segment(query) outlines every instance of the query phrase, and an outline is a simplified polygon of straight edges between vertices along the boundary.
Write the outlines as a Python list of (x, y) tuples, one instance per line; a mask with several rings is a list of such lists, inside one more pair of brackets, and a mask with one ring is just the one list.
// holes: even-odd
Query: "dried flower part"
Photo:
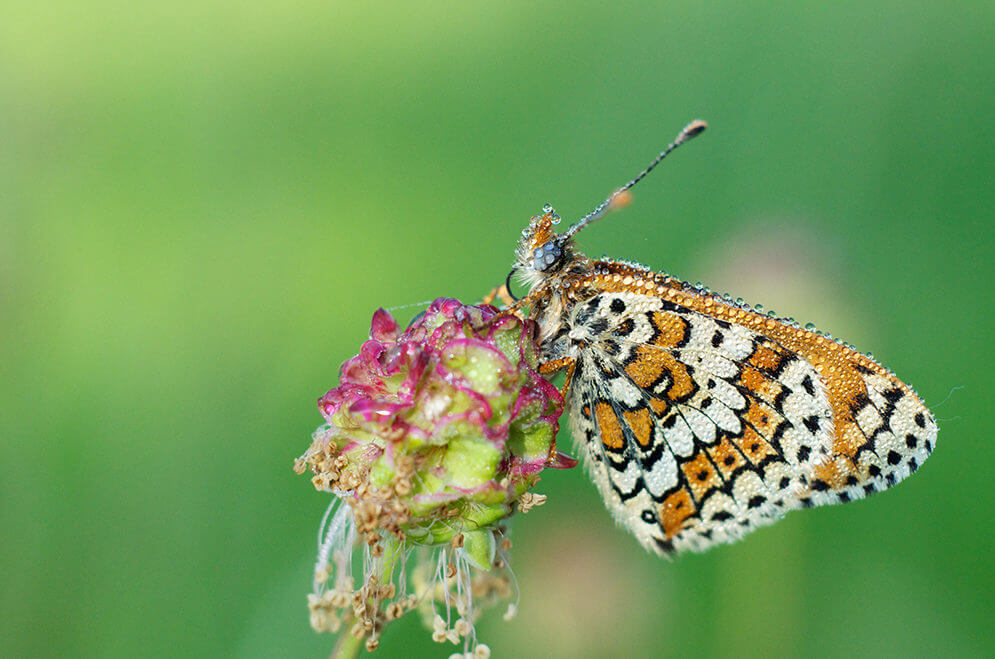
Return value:
[[(480, 652), (473, 629), (476, 604), (510, 598), (515, 587), (508, 566), (506, 529), (497, 525), (517, 510), (526, 512), (546, 499), (531, 492), (543, 469), (573, 467), (577, 461), (555, 451), (555, 437), (564, 402), (557, 389), (538, 374), (534, 324), (488, 306), (468, 306), (441, 297), (404, 332), (384, 309), (374, 313), (369, 340), (342, 368), (340, 385), (318, 400), (326, 423), (314, 433), (311, 447), (294, 465), (299, 474), (309, 467), (315, 487), (338, 496), (323, 524), (314, 591), (309, 601), (314, 629), (335, 632), (350, 618), (352, 634), (368, 637), (372, 649), (383, 626), (423, 602), (437, 618), (428, 618), (435, 640), (464, 644), (464, 652)], [(364, 547), (364, 582), (357, 590), (350, 579), (352, 547), (361, 540)], [(428, 559), (419, 559), (408, 584), (408, 561), (418, 546), (427, 547)]]

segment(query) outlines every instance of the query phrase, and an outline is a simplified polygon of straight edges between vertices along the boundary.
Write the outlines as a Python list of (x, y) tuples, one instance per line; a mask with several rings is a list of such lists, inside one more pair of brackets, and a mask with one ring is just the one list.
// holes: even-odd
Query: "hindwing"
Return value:
[[(914, 393), (881, 368), (835, 343), (819, 348), (821, 336), (776, 321), (772, 329), (768, 318), (723, 304), (715, 297), (705, 306), (703, 296), (635, 292), (621, 288), (599, 292), (566, 312), (556, 351), (575, 358), (568, 401), (575, 438), (583, 439), (586, 463), (616, 521), (628, 527), (645, 546), (662, 553), (705, 549), (717, 543), (734, 540), (796, 508), (851, 500), (894, 484), (915, 470), (935, 444), (936, 423)], [(837, 371), (842, 363), (848, 369), (842, 385)]]

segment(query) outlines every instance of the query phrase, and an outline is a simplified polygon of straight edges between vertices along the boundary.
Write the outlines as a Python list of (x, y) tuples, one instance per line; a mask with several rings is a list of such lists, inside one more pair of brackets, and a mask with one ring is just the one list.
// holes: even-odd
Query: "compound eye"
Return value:
[(555, 240), (549, 242), (542, 246), (535, 249), (533, 253), (533, 270), (544, 272), (553, 268), (561, 259), (563, 255), (563, 250), (560, 244)]

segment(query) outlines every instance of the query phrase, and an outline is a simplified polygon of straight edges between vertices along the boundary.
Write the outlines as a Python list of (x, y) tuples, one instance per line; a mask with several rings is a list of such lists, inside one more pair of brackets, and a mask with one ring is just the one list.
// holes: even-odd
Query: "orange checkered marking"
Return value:
[(764, 437), (768, 437), (772, 435), (777, 424), (783, 418), (778, 414), (765, 404), (749, 398), (747, 408), (743, 414), (743, 417), (747, 424)]
[(771, 379), (756, 368), (744, 365), (741, 369), (739, 378), (739, 382), (744, 388), (753, 393), (763, 400), (774, 400), (777, 395), (781, 390), (781, 385)]
[(595, 415), (604, 445), (612, 449), (621, 450), (624, 446), (624, 436), (620, 422), (613, 409), (607, 403), (599, 402), (595, 406)]
[(713, 489), (721, 486), (722, 482), (721, 477), (712, 464), (705, 452), (699, 452), (696, 456), (681, 466), (695, 501), (700, 501)]
[(680, 344), (686, 339), (688, 331), (688, 324), (686, 320), (675, 314), (669, 313), (653, 312), (651, 316), (652, 323), (659, 333), (654, 340), (654, 344), (662, 347), (669, 348), (674, 347)]
[(660, 352), (646, 346), (640, 345), (635, 348), (633, 361), (624, 368), (627, 374), (637, 386), (647, 390), (657, 380), (666, 368), (659, 358)]
[(814, 478), (826, 482), (831, 487), (840, 488), (844, 487), (846, 476), (852, 473), (856, 473), (856, 465), (853, 466), (853, 471), (847, 470), (845, 473), (841, 472), (836, 463), (832, 461), (828, 461), (814, 469)]
[(666, 498), (660, 508), (659, 514), (660, 524), (667, 539), (671, 539), (680, 531), (685, 520), (697, 512), (697, 510), (687, 489), (682, 488)]
[(749, 364), (762, 371), (773, 373), (778, 372), (789, 357), (789, 353), (782, 348), (771, 343), (763, 343), (756, 348), (752, 355), (746, 359)]
[(670, 408), (670, 404), (667, 400), (656, 398), (650, 398), (648, 401), (649, 406), (657, 417), (662, 417), (667, 413)]
[[(848, 406), (845, 416), (835, 417), (842, 420), (843, 426), (837, 431), (833, 447), (834, 452), (844, 456), (852, 461), (856, 456), (859, 449), (866, 441), (865, 433), (862, 433), (853, 419), (852, 412)], [(842, 415), (842, 410), (837, 411), (833, 405), (834, 400), (829, 402), (834, 408), (834, 413)]]
[(650, 447), (653, 435), (653, 423), (648, 409), (643, 407), (633, 411), (624, 411), (623, 416), (640, 446), (644, 448)]
[(669, 373), (673, 382), (666, 392), (669, 399), (674, 400), (682, 400), (694, 392), (695, 388), (694, 380), (688, 371), (687, 366), (679, 361), (672, 354), (658, 350), (655, 357)]
[(768, 457), (778, 457), (779, 455), (770, 444), (751, 427), (746, 427), (742, 435), (738, 437), (733, 437), (732, 441), (746, 458), (753, 464), (758, 464)]
[(723, 438), (722, 441), (715, 446), (708, 449), (709, 456), (711, 457), (712, 461), (718, 468), (723, 479), (728, 480), (737, 469), (747, 463), (741, 454), (730, 441), (728, 438)]

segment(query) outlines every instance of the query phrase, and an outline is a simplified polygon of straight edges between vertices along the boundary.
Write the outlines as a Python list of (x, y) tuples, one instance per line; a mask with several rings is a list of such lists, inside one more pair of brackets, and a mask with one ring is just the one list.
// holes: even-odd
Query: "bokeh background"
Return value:
[[(634, 259), (816, 324), (870, 351), (918, 389), (942, 422), (938, 450), (920, 472), (894, 490), (853, 505), (797, 513), (741, 543), (669, 563), (648, 555), (612, 522), (582, 471), (552, 473), (540, 485), (550, 502), (515, 523), (514, 563), (523, 595), (519, 617), (509, 624), (492, 614), (479, 629), (497, 656), (991, 656), (995, 552), (991, 432), (995, 65), (995, 5), (980, 1), (485, 3), (187, 1), (143, 3), (100, 1), (3, 4), (0, 19), (0, 654), (7, 656), (326, 656), (335, 639), (311, 633), (305, 608), (318, 523), (328, 501), (290, 469), (320, 419), (314, 404), (365, 337), (372, 311), (450, 295), (471, 302), (504, 279), (520, 229), (548, 200), (567, 219), (580, 216), (637, 171), (691, 118), (705, 118), (712, 128), (637, 188), (633, 206), (581, 234), (587, 253)], [(413, 618), (388, 629), (381, 656), (447, 656)], [(405, 322), (418, 305), (394, 311)]]

